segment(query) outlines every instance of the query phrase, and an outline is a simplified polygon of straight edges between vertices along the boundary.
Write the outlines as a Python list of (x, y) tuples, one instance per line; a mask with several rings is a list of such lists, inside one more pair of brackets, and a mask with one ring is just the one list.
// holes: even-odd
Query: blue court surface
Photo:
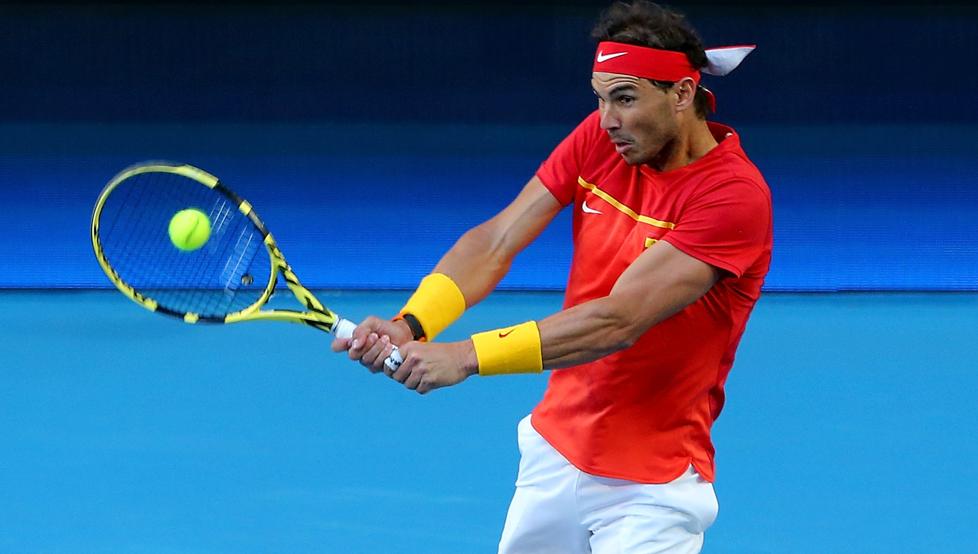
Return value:
[[(541, 396), (545, 376), (473, 378), (459, 386), (421, 397), (332, 353), (327, 336), (296, 326), (268, 323), (197, 328), (148, 313), (113, 291), (0, 292), (0, 492), (0, 552), (253, 553), (263, 552), (494, 553), (517, 469), (515, 426)], [(978, 317), (978, 294), (766, 294), (754, 312), (728, 385), (728, 403), (717, 425), (719, 519), (707, 536), (705, 553), (978, 552), (978, 458), (974, 348)], [(556, 293), (499, 293), (471, 311), (442, 338), (456, 340), (474, 331), (546, 315), (560, 308)], [(323, 301), (350, 318), (395, 311), (408, 295), (402, 292), (323, 292)]]

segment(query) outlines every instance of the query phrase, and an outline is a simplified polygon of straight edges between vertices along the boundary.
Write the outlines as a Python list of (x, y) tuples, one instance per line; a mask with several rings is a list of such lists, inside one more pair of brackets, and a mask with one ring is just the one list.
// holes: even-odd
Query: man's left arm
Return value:
[[(540, 341), (543, 368), (556, 369), (592, 361), (629, 347), (652, 326), (675, 314), (704, 295), (720, 277), (720, 270), (683, 252), (664, 241), (660, 241), (641, 254), (621, 275), (608, 296), (590, 301), (556, 313), (539, 322)], [(406, 361), (393, 377), (408, 387), (421, 393), (457, 383), (480, 370), (472, 339), (453, 343), (408, 343), (400, 350)]]
[(651, 327), (675, 314), (707, 293), (720, 276), (720, 270), (681, 251), (665, 241), (659, 241), (640, 255), (621, 275), (608, 296), (583, 303), (548, 317), (539, 323), (544, 368), (555, 369), (589, 362), (629, 347)]

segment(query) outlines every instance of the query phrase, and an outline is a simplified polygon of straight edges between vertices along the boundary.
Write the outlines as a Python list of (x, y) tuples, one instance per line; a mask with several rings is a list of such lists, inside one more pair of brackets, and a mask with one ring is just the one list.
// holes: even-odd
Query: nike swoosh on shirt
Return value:
[(582, 210), (584, 213), (593, 214), (602, 214), (602, 212), (598, 210), (588, 207), (585, 200), (582, 204)]
[(602, 63), (611, 59), (619, 57), (628, 54), (628, 52), (622, 52), (609, 54), (605, 55), (599, 51), (596, 60), (598, 63)]

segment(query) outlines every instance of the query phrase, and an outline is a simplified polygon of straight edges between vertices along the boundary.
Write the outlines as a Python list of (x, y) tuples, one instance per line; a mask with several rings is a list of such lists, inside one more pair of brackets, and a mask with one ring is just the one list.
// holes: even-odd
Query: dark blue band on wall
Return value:
[[(6, 8), (0, 14), (0, 121), (201, 121), (410, 121), (430, 123), (486, 122), (499, 124), (570, 123), (593, 100), (588, 80), (595, 47), (588, 34), (606, 2), (573, 3), (564, 7), (499, 7), (487, 2), (466, 7), (327, 6), (217, 5), (207, 3), (147, 6), (64, 6)], [(722, 116), (734, 124), (918, 122), (978, 122), (978, 105), (971, 96), (978, 87), (978, 72), (970, 71), (958, 53), (973, 51), (978, 35), (978, 10), (932, 4), (914, 9), (866, 4), (816, 9), (742, 5), (726, 8), (690, 1), (685, 10), (707, 45), (758, 44), (758, 50), (729, 78), (704, 77), (704, 84), (716, 92)]]

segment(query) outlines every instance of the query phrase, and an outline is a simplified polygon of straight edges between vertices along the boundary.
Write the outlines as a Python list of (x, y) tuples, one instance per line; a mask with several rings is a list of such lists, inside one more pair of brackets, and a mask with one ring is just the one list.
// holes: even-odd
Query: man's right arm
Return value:
[[(477, 304), (492, 292), (508, 271), (514, 258), (541, 233), (563, 207), (535, 175), (511, 203), (492, 218), (464, 233), (437, 264), (432, 272), (445, 274), (453, 280), (463, 295), (467, 308)], [(334, 351), (349, 350), (349, 357), (360, 362), (375, 372), (383, 371), (383, 363), (390, 351), (389, 344), (401, 345), (413, 339), (410, 329), (403, 320), (393, 321), (370, 316), (360, 324), (351, 339), (335, 339), (332, 346)]]
[(442, 258), (436, 266), (434, 272), (446, 274), (455, 281), (464, 296), (467, 308), (475, 305), (492, 292), (508, 271), (515, 256), (534, 240), (553, 219), (562, 207), (540, 180), (535, 175), (512, 202), (494, 217), (466, 232)]

